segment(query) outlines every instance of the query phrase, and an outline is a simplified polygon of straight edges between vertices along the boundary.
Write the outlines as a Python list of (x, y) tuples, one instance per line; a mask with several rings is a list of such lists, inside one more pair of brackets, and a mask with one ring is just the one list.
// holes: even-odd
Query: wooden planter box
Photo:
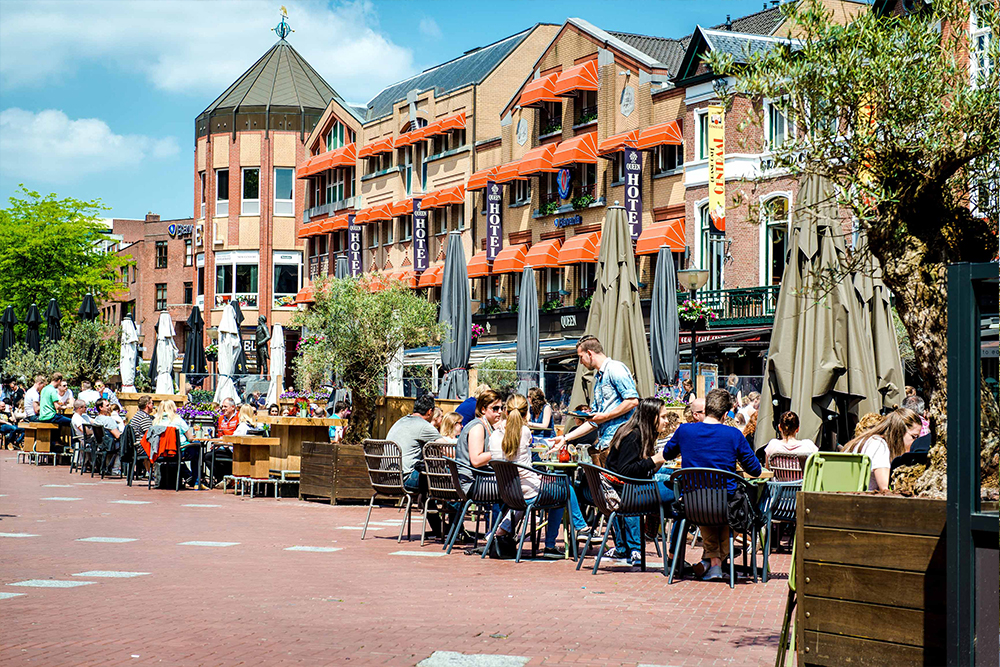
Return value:
[(842, 493), (799, 493), (796, 560), (797, 597), (796, 638), (799, 665), (937, 665), (945, 663), (945, 501)]
[(336, 444), (325, 442), (302, 442), (299, 494), (300, 499), (317, 498), (324, 498), (334, 503), (345, 502), (369, 501), (373, 492), (366, 466), (362, 447), (358, 445)]

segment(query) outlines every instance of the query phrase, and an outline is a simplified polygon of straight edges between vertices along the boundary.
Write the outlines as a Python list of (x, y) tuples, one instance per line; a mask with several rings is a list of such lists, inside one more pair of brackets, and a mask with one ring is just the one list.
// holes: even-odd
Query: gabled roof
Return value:
[(254, 65), (245, 72), (205, 109), (199, 117), (216, 114), (222, 111), (231, 112), (241, 112), (283, 108), (318, 111), (322, 113), (332, 99), (338, 99), (343, 106), (347, 106), (337, 93), (287, 41), (281, 39), (272, 46)]
[(731, 55), (737, 64), (746, 63), (749, 56), (783, 46), (789, 46), (794, 50), (801, 48), (800, 40), (721, 30), (708, 29), (697, 26), (674, 80), (675, 83), (700, 78), (710, 78), (714, 75), (709, 73), (697, 74), (697, 69), (704, 51), (719, 51)]
[[(634, 59), (642, 65), (650, 69), (668, 67), (659, 57), (663, 49), (658, 46), (654, 48), (646, 40), (658, 40), (662, 38), (647, 38), (643, 40), (625, 40), (619, 35), (627, 35), (627, 33), (610, 33), (580, 18), (568, 18), (567, 22), (598, 40), (606, 43), (610, 47)], [(632, 41), (652, 50), (648, 51), (630, 42)], [(643, 37), (633, 35), (630, 37)]]
[(657, 37), (613, 31), (609, 34), (638, 50), (647, 54), (668, 69), (671, 74), (676, 74), (677, 70), (684, 55), (690, 37), (678, 39)]
[(469, 85), (481, 83), (513, 50), (517, 48), (536, 26), (528, 29), (489, 45), (469, 51), (454, 59), (431, 68), (412, 77), (390, 85), (377, 94), (368, 104), (363, 116), (364, 121), (371, 121), (391, 114), (395, 104), (405, 99), (410, 91), (422, 92), (434, 88), (436, 97)]
[[(731, 20), (731, 31), (740, 33), (763, 35), (771, 35), (780, 26), (784, 19), (780, 5), (768, 8), (758, 12)], [(712, 28), (718, 30), (727, 30), (727, 24), (723, 23)]]

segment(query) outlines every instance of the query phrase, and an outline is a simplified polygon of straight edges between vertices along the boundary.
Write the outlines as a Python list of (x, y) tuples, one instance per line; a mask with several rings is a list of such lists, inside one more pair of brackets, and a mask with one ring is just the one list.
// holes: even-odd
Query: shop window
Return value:
[(216, 273), (215, 306), (220, 307), (232, 300), (237, 300), (242, 306), (256, 308), (258, 304), (258, 251), (233, 251), (216, 253)]
[(301, 253), (275, 252), (274, 256), (273, 303), (274, 307), (293, 307), (296, 294), (301, 287)]

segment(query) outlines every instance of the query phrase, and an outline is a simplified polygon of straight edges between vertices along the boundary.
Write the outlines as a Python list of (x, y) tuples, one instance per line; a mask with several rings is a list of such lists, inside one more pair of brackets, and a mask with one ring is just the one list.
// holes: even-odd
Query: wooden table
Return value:
[(229, 445), (233, 447), (233, 463), (232, 474), (237, 477), (249, 477), (255, 479), (269, 479), (270, 475), (271, 448), (280, 448), (281, 444), (280, 439), (272, 437), (248, 436), (224, 436), (220, 439), (222, 444)]
[(342, 424), (341, 420), (333, 418), (320, 418), (258, 415), (257, 422), (269, 424), (271, 437), (280, 440), (280, 446), (270, 453), (270, 470), (301, 471), (302, 442), (330, 442), (329, 427)]
[(120, 403), (126, 414), (122, 416), (127, 424), (134, 415), (137, 409), (139, 397), (143, 395), (150, 395), (156, 407), (162, 400), (173, 400), (178, 408), (187, 402), (187, 395), (158, 394), (146, 394), (140, 393), (122, 392), (117, 395)]

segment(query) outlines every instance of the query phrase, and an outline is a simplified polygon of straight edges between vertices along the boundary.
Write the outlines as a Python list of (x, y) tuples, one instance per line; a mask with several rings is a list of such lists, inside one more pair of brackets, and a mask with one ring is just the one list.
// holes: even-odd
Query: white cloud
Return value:
[[(206, 106), (269, 48), (278, 39), (271, 30), (280, 20), (274, 3), (263, 0), (196, 2), (188, 0), (158, 0), (154, 2), (109, 2), (97, 0), (45, 1), (4, 4), (4, 16), (0, 28), (0, 83), (7, 88), (38, 86), (73, 75), (78, 66), (93, 62), (145, 76), (159, 89), (206, 97)], [(309, 0), (287, 3), (293, 32), (287, 39), (340, 94), (349, 99), (368, 99), (386, 85), (414, 73), (412, 52), (393, 43), (378, 31), (378, 20), (371, 3), (363, 0), (335, 5)]]
[(0, 174), (22, 181), (39, 181), (53, 183), (70, 183), (86, 175), (135, 167), (149, 157), (160, 159), (171, 157), (179, 153), (178, 143), (174, 137), (156, 138), (139, 135), (116, 135), (105, 122), (97, 118), (72, 120), (60, 110), (50, 109), (36, 113), (17, 108), (9, 108), (0, 112)]
[(419, 26), (418, 25), (420, 33), (427, 37), (434, 39), (440, 39), (443, 35), (442, 31), (434, 19), (427, 17), (420, 19)]

